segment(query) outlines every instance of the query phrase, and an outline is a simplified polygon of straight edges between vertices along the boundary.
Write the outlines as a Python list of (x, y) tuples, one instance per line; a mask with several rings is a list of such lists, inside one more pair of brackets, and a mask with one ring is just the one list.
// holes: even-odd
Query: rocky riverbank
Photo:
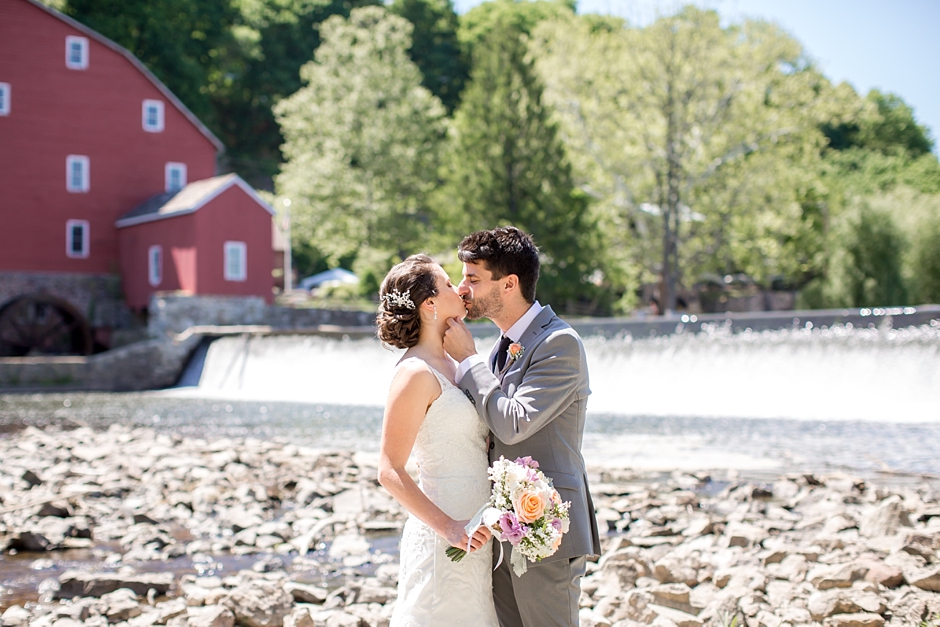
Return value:
[[(342, 627), (387, 625), (395, 599), (398, 559), (395, 541), (405, 514), (377, 483), (373, 455), (320, 451), (277, 440), (181, 438), (147, 429), (114, 426), (105, 431), (27, 428), (0, 438), (0, 606), (2, 626), (148, 625)], [(581, 600), (581, 624), (586, 627), (681, 626), (745, 624), (749, 626), (917, 626), (940, 620), (940, 484), (926, 480), (900, 485), (877, 485), (848, 476), (785, 475), (770, 483), (755, 483), (702, 474), (647, 475), (626, 470), (592, 470), (592, 487), (601, 529), (608, 529), (602, 557), (589, 563)]]

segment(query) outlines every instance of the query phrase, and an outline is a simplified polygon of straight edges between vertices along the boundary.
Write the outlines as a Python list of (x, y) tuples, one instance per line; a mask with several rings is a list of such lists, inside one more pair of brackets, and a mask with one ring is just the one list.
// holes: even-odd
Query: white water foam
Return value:
[[(884, 422), (940, 422), (940, 328), (928, 326), (899, 329), (858, 329), (840, 326), (829, 329), (804, 329), (732, 334), (719, 329), (647, 339), (585, 337), (593, 393), (589, 402), (589, 412), (633, 416), (679, 416), (819, 420), (858, 420)], [(168, 391), (174, 396), (270, 401), (288, 401), (383, 407), (392, 370), (402, 352), (386, 350), (374, 339), (342, 340), (313, 336), (273, 335), (220, 338), (211, 344), (198, 386)], [(479, 352), (488, 353), (492, 340), (478, 340)]]

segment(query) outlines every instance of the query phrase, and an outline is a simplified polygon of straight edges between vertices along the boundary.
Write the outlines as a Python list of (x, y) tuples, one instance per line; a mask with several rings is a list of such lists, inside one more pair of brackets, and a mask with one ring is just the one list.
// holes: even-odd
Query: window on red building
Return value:
[(66, 252), (68, 257), (73, 258), (87, 258), (89, 255), (89, 243), (90, 237), (89, 228), (89, 224), (87, 220), (68, 220), (66, 226)]
[(0, 116), (7, 116), (10, 114), (11, 102), (11, 89), (9, 83), (0, 83)]
[(90, 187), (90, 161), (87, 156), (79, 155), (67, 155), (67, 161), (66, 182), (68, 191), (74, 193), (85, 193), (89, 191)]
[(148, 277), (150, 285), (156, 287), (162, 282), (162, 247), (158, 245), (148, 247)]
[(245, 281), (247, 278), (247, 247), (245, 242), (227, 241), (224, 245), (224, 279), (230, 281)]
[(164, 131), (164, 102), (157, 100), (144, 100), (142, 107), (142, 126), (145, 131), (155, 133)]
[(168, 162), (165, 166), (165, 192), (174, 192), (179, 190), (186, 186), (187, 182), (187, 166), (183, 163)]
[(69, 69), (82, 70), (87, 69), (89, 56), (88, 45), (88, 39), (84, 37), (74, 36), (66, 36), (66, 65)]

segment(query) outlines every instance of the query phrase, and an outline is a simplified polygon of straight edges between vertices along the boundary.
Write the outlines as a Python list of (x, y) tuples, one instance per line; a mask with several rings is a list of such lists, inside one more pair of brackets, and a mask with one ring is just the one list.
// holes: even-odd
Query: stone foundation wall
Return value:
[(62, 299), (73, 305), (93, 328), (104, 327), (115, 329), (131, 328), (136, 325), (136, 320), (124, 301), (119, 275), (87, 275), (79, 274), (0, 271), (0, 307), (19, 296), (37, 294), (46, 294)]
[(21, 390), (70, 389), (117, 392), (165, 388), (175, 384), (191, 353), (201, 340), (201, 336), (193, 335), (182, 341), (172, 341), (165, 339), (143, 341), (87, 357), (29, 357), (0, 359), (0, 388)]

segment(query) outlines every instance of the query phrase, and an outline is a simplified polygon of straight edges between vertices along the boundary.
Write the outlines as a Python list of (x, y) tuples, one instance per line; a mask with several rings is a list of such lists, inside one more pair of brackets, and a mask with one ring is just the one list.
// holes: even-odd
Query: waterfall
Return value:
[[(815, 420), (857, 420), (897, 423), (940, 422), (940, 325), (894, 329), (841, 326), (734, 333), (714, 326), (699, 332), (648, 338), (585, 336), (592, 392), (588, 408), (590, 414), (656, 417), (741, 418)], [(376, 339), (339, 339), (308, 335), (249, 335), (217, 338), (209, 347), (197, 386), (176, 391), (177, 395), (240, 400), (279, 401), (382, 407), (393, 368), (403, 351), (384, 349)], [(478, 351), (487, 354), (494, 339), (478, 339)]]

